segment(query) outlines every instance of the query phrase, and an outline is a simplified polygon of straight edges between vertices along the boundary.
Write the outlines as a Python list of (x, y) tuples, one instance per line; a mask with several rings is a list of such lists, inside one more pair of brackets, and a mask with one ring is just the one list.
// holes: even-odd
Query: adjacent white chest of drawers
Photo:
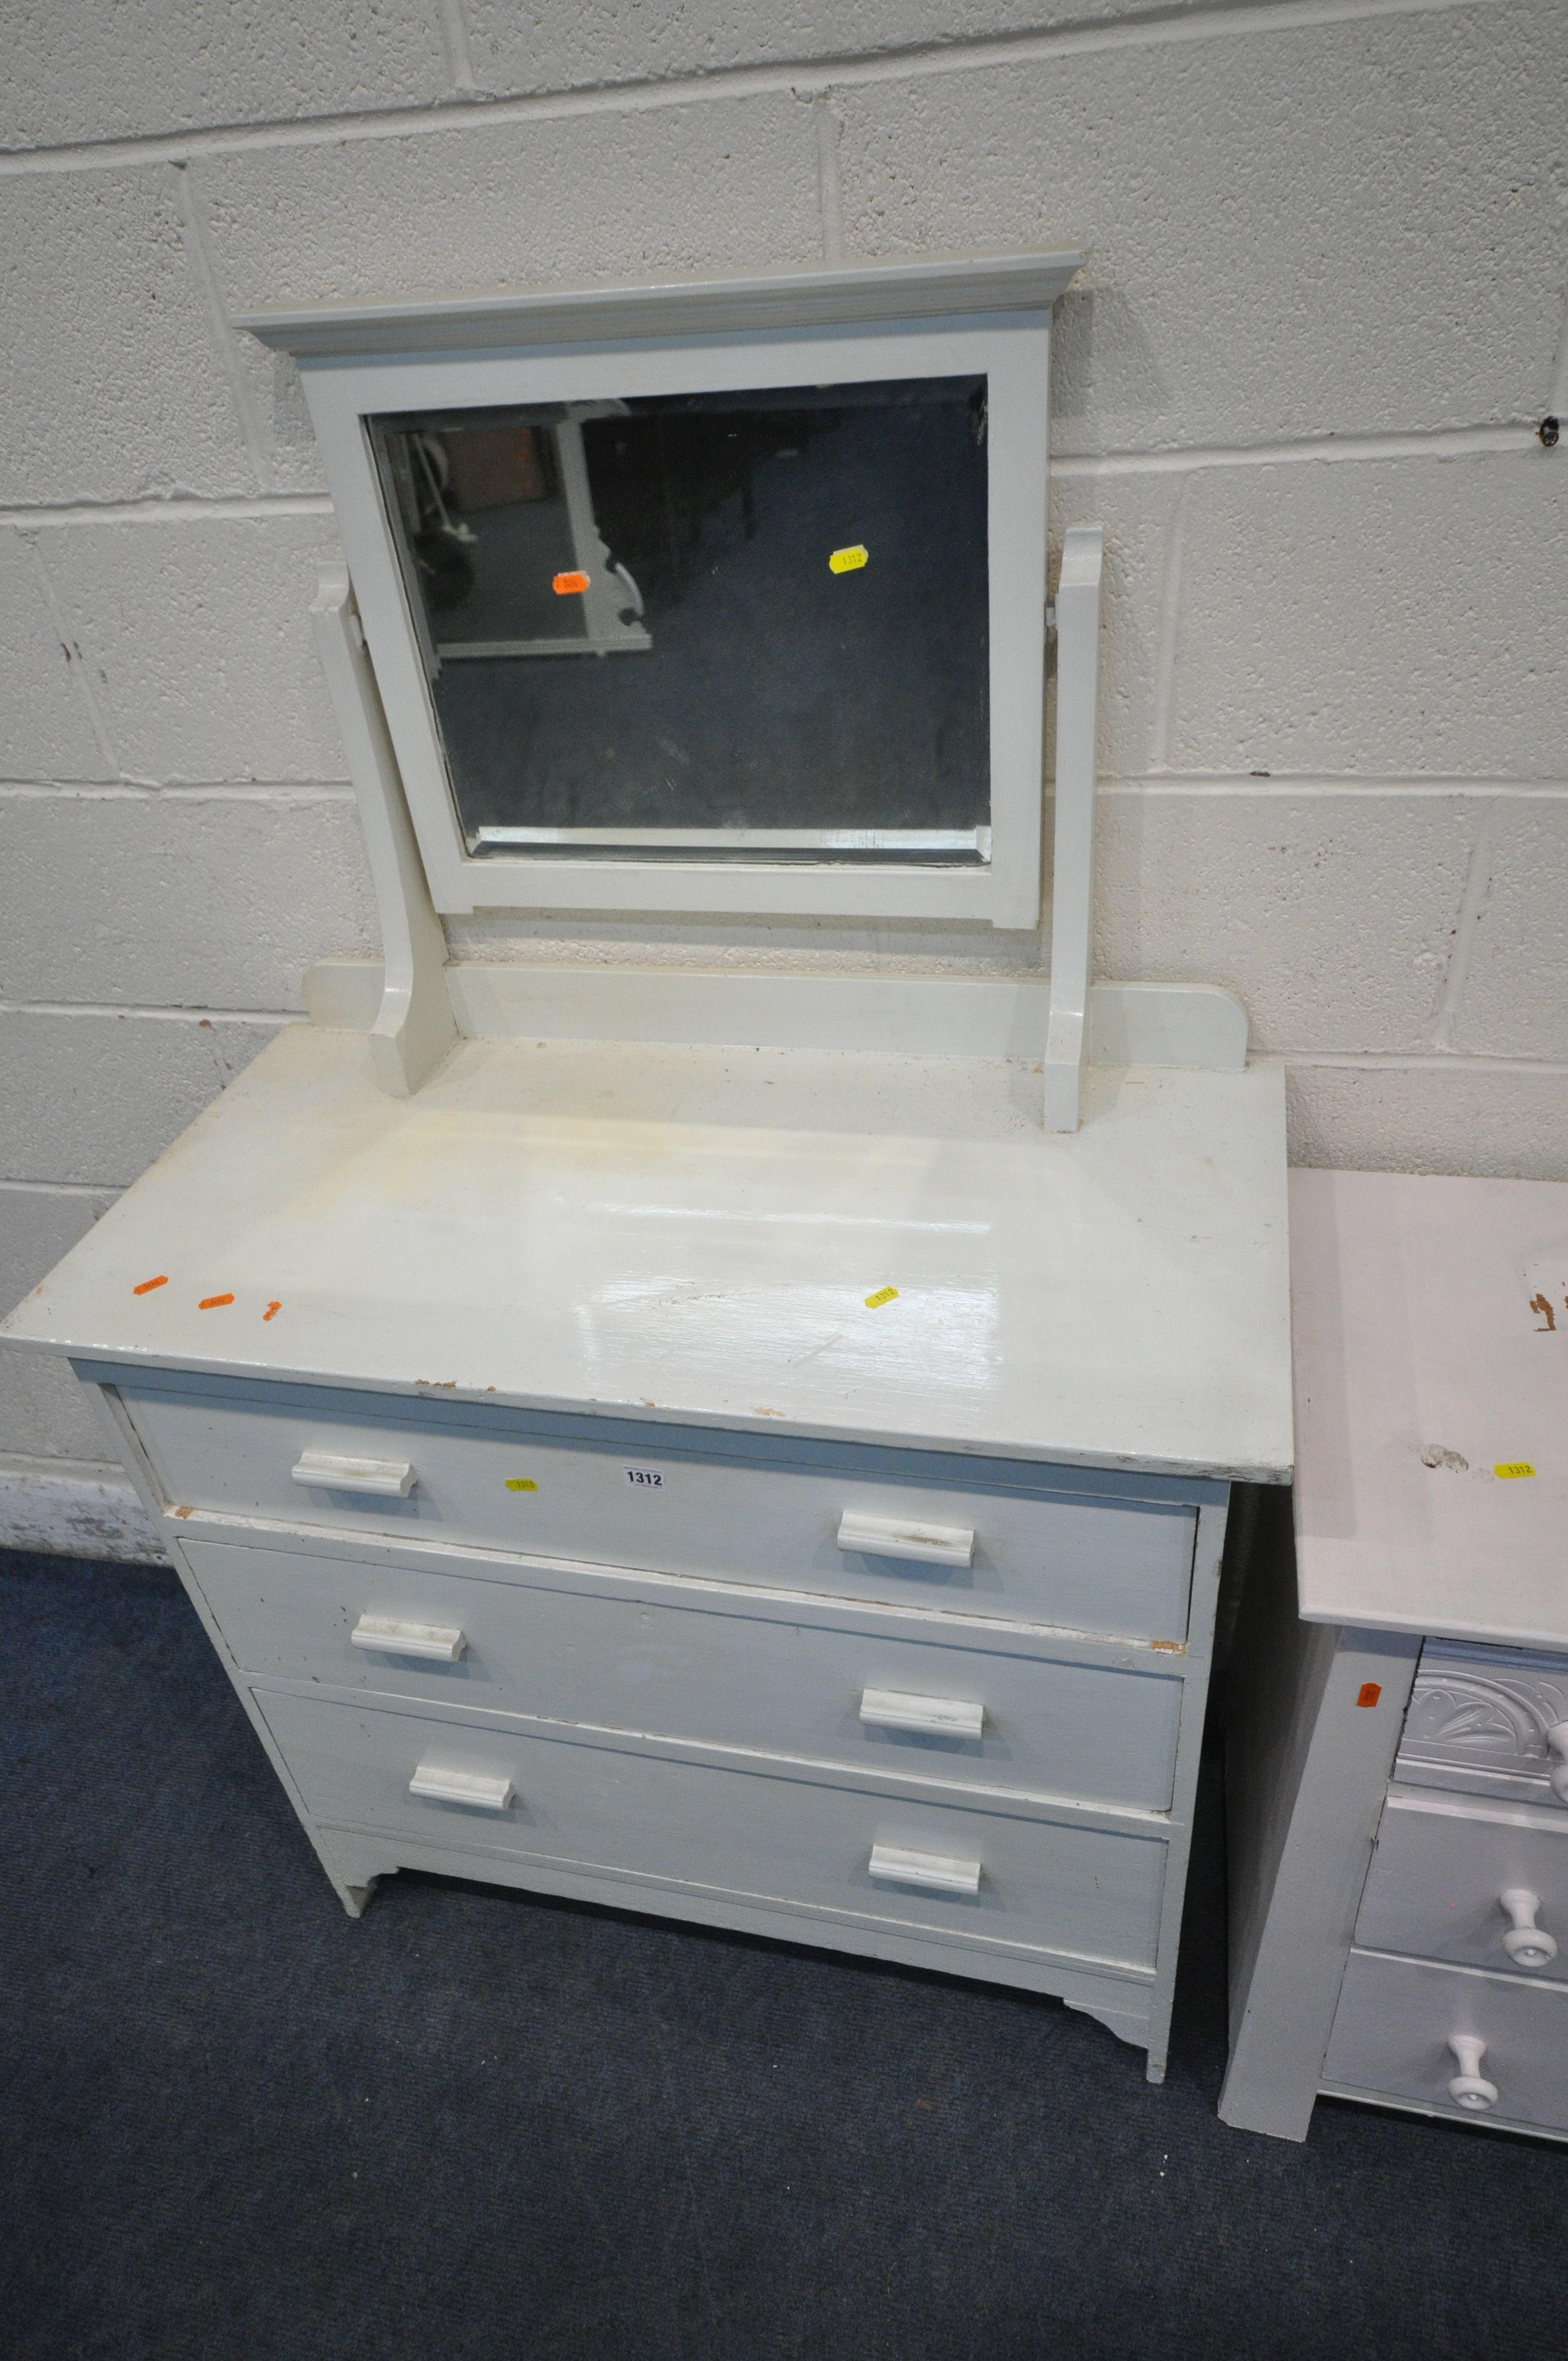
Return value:
[(1283, 1555), (1259, 1566), (1239, 1631), (1232, 1718), (1233, 2050), (1221, 2113), (1238, 2126), (1304, 2138), (1318, 2092), (1568, 2138), (1568, 1189), (1549, 1185), (1305, 1172), (1291, 1179), (1299, 1450), (1295, 1576)]
[(656, 1093), (645, 1055), (609, 1111), (571, 1104), (565, 1058), (474, 1041), (411, 1103), (376, 1091), (360, 1039), (302, 1028), (268, 1053), (7, 1323), (14, 1339), (68, 1351), (91, 1389), (335, 1889), (356, 1914), (377, 1880), (404, 1868), (462, 1874), (942, 1969), (1059, 1995), (1164, 2060), (1229, 1482), (1288, 1472), (1281, 1137), (1278, 1074), (1107, 1076), (1102, 1122), (1060, 1143), (1019, 1132), (1002, 1073), (989, 1126), (972, 1080), (949, 1129), (918, 1061), (817, 1061), (814, 1130), (788, 1127), (799, 1066), (748, 1080), (760, 1106), (693, 1120), (691, 1060)]

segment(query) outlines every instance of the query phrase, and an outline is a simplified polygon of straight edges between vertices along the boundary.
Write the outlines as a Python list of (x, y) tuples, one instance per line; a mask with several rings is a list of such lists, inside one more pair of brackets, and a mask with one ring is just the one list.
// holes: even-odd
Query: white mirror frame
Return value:
[[(542, 909), (976, 920), (1008, 928), (1033, 928), (1040, 917), (1048, 384), (1050, 306), (1080, 266), (1077, 253), (1053, 252), (589, 291), (253, 315), (236, 324), (298, 360), (434, 907), (446, 914)], [(594, 859), (468, 854), (449, 786), (421, 653), (370, 450), (367, 417), (428, 410), (980, 373), (987, 376), (992, 861), (982, 867)]]

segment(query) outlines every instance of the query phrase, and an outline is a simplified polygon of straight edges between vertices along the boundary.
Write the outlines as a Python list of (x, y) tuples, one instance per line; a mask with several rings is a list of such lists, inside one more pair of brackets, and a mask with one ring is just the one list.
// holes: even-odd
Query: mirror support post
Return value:
[(383, 997), (369, 1036), (374, 1071), (383, 1090), (397, 1097), (415, 1093), (455, 1042), (457, 1035), (444, 972), (445, 945), (443, 925), (433, 906), (346, 567), (336, 564), (321, 566), (311, 614), (317, 650), (326, 675), (362, 823), (379, 917), (384, 959)]
[(1055, 800), (1049, 1009), (1044, 1071), (1044, 1127), (1048, 1131), (1075, 1132), (1080, 1122), (1081, 1078), (1087, 1046), (1092, 911), (1100, 594), (1103, 550), (1103, 528), (1086, 524), (1069, 529), (1065, 537), (1056, 604), (1057, 661)]

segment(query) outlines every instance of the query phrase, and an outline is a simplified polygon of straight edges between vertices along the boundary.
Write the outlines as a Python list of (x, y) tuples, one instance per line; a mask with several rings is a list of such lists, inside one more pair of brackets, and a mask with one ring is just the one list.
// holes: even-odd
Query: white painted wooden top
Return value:
[(1091, 1068), (1084, 1129), (1063, 1137), (1038, 1128), (1039, 1069), (1029, 1062), (623, 1043), (465, 1039), (417, 1097), (396, 1100), (376, 1088), (363, 1036), (300, 1026), (286, 1029), (3, 1324), (0, 1336), (83, 1356), (558, 1409), (575, 1409), (1181, 1474), (1287, 1477), (1291, 1443), (1282, 1070), (1265, 1061), (1241, 1073)]
[[(1568, 1649), (1568, 1184), (1315, 1170), (1289, 1175), (1298, 1466), (1296, 1511), (1299, 1605), (1307, 1620)], [(1499, 1477), (1497, 1468), (1523, 1465), (1534, 1475)]]

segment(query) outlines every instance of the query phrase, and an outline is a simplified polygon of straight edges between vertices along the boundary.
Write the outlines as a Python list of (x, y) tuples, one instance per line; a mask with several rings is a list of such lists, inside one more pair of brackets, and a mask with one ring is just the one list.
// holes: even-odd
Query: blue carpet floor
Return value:
[(1510, 2339), (1539, 2354), (1560, 2349), (1568, 2153), (1540, 2144), (1326, 2104), (1304, 2148), (1230, 2132), (1213, 2113), (1224, 2056), (1218, 1790), (1212, 1781), (1190, 1896), (1171, 2078), (1149, 2089), (1139, 2055), (1058, 2005), (945, 1979), (412, 1875), (387, 1882), (358, 1925), (343, 1915), (171, 1576), (16, 1556), (0, 1560), (4, 1751), (4, 2081), (0, 2105), (0, 2347), (9, 2361), (1006, 2361), (1349, 2356), (1471, 2361)]

